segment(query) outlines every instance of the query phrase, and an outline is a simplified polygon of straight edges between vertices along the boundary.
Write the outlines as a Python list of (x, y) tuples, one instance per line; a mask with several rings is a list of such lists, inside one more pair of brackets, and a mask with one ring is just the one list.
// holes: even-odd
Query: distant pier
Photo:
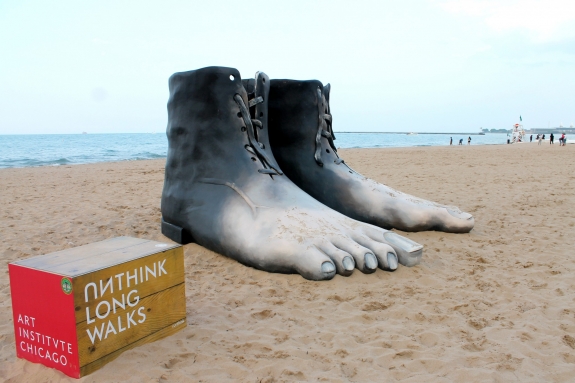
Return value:
[(550, 128), (536, 129), (526, 130), (526, 134), (548, 134), (555, 133), (553, 134), (560, 133), (571, 134), (575, 134), (575, 128), (556, 127), (558, 128)]

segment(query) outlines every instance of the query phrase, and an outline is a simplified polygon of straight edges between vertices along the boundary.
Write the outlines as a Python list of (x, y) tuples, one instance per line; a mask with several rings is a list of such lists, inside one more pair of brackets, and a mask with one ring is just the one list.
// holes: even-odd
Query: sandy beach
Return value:
[[(170, 337), (126, 352), (80, 382), (272, 382), (295, 381), (359, 382), (510, 382), (566, 382), (575, 380), (575, 226), (575, 176), (572, 163), (575, 156), (575, 145), (558, 146), (532, 144), (341, 150), (342, 157), (359, 173), (407, 193), (458, 207), (475, 215), (476, 227), (470, 234), (400, 233), (426, 246), (421, 264), (415, 267), (365, 275), (356, 270), (350, 278), (337, 276), (330, 282), (310, 282), (297, 275), (272, 274), (252, 269), (194, 244), (184, 246), (188, 328)], [(0, 382), (46, 382), (75, 381), (60, 372), (16, 358), (7, 263), (14, 261), (123, 235), (166, 241), (159, 229), (164, 159), (68, 166), (0, 170)]]

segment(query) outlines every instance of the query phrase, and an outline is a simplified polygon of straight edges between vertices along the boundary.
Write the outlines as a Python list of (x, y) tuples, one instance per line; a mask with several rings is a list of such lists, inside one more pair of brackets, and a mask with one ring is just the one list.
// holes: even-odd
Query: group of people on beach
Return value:
[[(471, 137), (469, 136), (467, 141), (468, 143), (469, 146), (471, 142)], [(454, 138), (450, 137), (450, 144), (448, 145), (453, 145), (453, 139)], [(463, 138), (461, 138), (458, 145), (463, 145)]]
[[(561, 136), (559, 139), (559, 142), (560, 146), (565, 146), (567, 141), (567, 138), (564, 132)], [(541, 141), (545, 140), (545, 134), (537, 134), (536, 136), (536, 140), (538, 140), (538, 145), (541, 145)], [(554, 144), (554, 140), (555, 136), (552, 132), (549, 137), (550, 143), (552, 145)], [(463, 145), (463, 139), (462, 137), (459, 141), (458, 145)], [(467, 142), (469, 146), (471, 142), (471, 137), (469, 136)], [(453, 145), (453, 139), (451, 136), (449, 145)], [(533, 140), (533, 135), (530, 135), (530, 142), (534, 141)], [(510, 140), (508, 138), (508, 144)]]
[[(559, 143), (561, 147), (566, 145), (567, 138), (564, 132), (561, 136), (559, 139)], [(537, 134), (536, 136), (536, 140), (538, 140), (538, 145), (541, 145), (541, 141), (545, 140), (545, 134)], [(550, 144), (553, 145), (554, 143), (554, 139), (555, 137), (553, 133), (551, 133), (549, 137)], [(534, 141), (533, 140), (533, 135), (531, 135), (530, 138), (530, 142)]]

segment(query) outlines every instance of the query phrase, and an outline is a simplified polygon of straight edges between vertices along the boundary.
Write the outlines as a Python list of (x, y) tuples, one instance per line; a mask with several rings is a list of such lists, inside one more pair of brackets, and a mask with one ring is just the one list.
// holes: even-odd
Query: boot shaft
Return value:
[[(167, 133), (169, 145), (166, 167), (166, 181), (177, 180), (188, 183), (199, 177), (205, 177), (222, 179), (232, 182), (236, 179), (246, 177), (253, 173), (270, 166), (262, 163), (262, 158), (273, 159), (266, 134), (267, 125), (255, 126), (251, 116), (243, 116), (240, 105), (249, 106), (248, 96), (241, 79), (239, 71), (233, 68), (215, 67), (208, 67), (192, 71), (177, 73), (171, 76), (169, 82), (168, 120)], [(254, 112), (261, 113), (267, 120), (267, 98), (269, 90), (269, 80), (262, 72), (255, 81), (262, 85), (256, 87), (259, 97), (266, 100), (254, 106)], [(275, 161), (271, 161), (276, 168), (279, 169)]]
[(278, 146), (286, 146), (299, 145), (306, 143), (308, 148), (312, 150), (318, 126), (318, 104), (317, 89), (323, 89), (322, 83), (315, 80), (307, 81), (285, 80), (272, 80), (270, 88), (270, 100), (268, 106), (270, 126), (274, 128), (270, 130), (270, 138), (272, 147)]
[(176, 73), (169, 78), (168, 120), (167, 133), (169, 147), (166, 166), (166, 180), (171, 176), (178, 177), (177, 173), (184, 172), (189, 179), (196, 176), (203, 177), (209, 174), (225, 177), (228, 168), (224, 163), (229, 163), (243, 151), (244, 135), (241, 129), (244, 123), (232, 112), (238, 108), (233, 98), (237, 93), (247, 101), (247, 96), (242, 86), (239, 72), (231, 68), (209, 67), (191, 71)]
[(283, 163), (286, 156), (282, 152), (287, 153), (297, 151), (305, 161), (314, 160), (319, 166), (323, 166), (325, 148), (335, 153), (336, 149), (333, 143), (334, 138), (329, 103), (330, 84), (324, 87), (322, 83), (316, 80), (303, 81), (291, 80), (272, 80), (270, 88), (270, 99), (268, 107), (270, 143), (279, 162)]

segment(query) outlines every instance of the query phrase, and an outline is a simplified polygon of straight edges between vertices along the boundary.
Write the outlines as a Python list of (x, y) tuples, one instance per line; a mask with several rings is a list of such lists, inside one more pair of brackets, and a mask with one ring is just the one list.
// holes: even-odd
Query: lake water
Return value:
[[(0, 168), (40, 166), (53, 166), (102, 162), (161, 158), (166, 156), (168, 144), (165, 133), (143, 133), (139, 134), (96, 134), (44, 135), (0, 135)], [(387, 133), (336, 133), (336, 148), (374, 148), (449, 145), (450, 136), (456, 145), (461, 137), (466, 145), (468, 135), (442, 134), (422, 134), (414, 135)], [(471, 135), (473, 145), (500, 144), (505, 144), (507, 139), (506, 134), (489, 134), (483, 135)]]

